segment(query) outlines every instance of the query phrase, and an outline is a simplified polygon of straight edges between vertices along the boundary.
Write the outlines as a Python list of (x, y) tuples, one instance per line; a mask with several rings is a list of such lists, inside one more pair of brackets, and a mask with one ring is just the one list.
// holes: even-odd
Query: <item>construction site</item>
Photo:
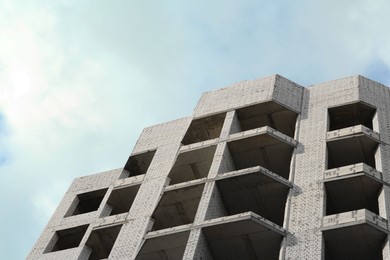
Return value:
[(305, 87), (278, 75), (265, 78), (243, 81), (227, 87), (203, 93), (191, 116), (145, 128), (122, 168), (77, 178), (73, 182), (29, 255), (27, 259), (85, 260), (92, 259), (180, 260), (186, 259), (209, 260), (297, 259), (326, 260), (351, 259), (390, 260), (390, 251), (388, 218), (390, 210), (390, 91), (388, 87), (361, 76), (353, 76)]

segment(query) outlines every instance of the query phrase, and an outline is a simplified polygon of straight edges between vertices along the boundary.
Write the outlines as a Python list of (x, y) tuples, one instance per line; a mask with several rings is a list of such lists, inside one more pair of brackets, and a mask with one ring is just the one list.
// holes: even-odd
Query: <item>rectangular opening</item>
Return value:
[(202, 231), (206, 239), (209, 251), (213, 259), (238, 259), (242, 260), (265, 259), (278, 259), (282, 241), (284, 236), (279, 233), (264, 226), (252, 220), (241, 220), (243, 221), (238, 221), (213, 225), (202, 228)]
[(116, 225), (108, 227), (96, 229), (92, 231), (86, 243), (86, 244), (92, 251), (88, 259), (91, 260), (105, 259), (109, 257), (111, 251), (121, 229), (122, 225)]
[(134, 155), (131, 155), (126, 163), (120, 178), (124, 178), (131, 177), (139, 175), (146, 174), (147, 171), (150, 165), (155, 154), (156, 150), (151, 150), (153, 151), (149, 151), (142, 153)]
[(152, 217), (155, 221), (152, 230), (158, 230), (193, 223), (201, 197), (204, 188), (204, 184), (168, 191), (164, 193), (154, 212)]
[(269, 126), (276, 130), (289, 136), (294, 139), (296, 120), (298, 115), (299, 114), (275, 102), (271, 101), (241, 108), (236, 110), (237, 117), (239, 124), (241, 130), (244, 131), (265, 126)]
[(113, 189), (107, 201), (107, 203), (112, 209), (110, 214), (108, 215), (115, 215), (127, 212), (129, 211), (134, 201), (140, 187), (140, 185), (135, 185), (126, 187), (122, 188), (119, 188)]
[(214, 187), (214, 193), (219, 193), (219, 197), (213, 194), (212, 199), (216, 199), (220, 198), (220, 202), (217, 204), (222, 204), (226, 211), (227, 215), (234, 215), (251, 211), (281, 226), (283, 226), (285, 208), (288, 194), (290, 187), (272, 178), (260, 173), (254, 173), (228, 178), (216, 181), (216, 187)]
[(61, 230), (56, 231), (53, 236), (53, 237), (46, 248), (44, 252), (45, 253), (53, 252), (63, 250), (74, 248), (79, 246), (82, 239), (85, 234), (88, 227), (88, 225), (82, 225), (84, 226), (80, 226)]
[(367, 209), (379, 215), (379, 208), (378, 197), (383, 185), (372, 178), (365, 175), (354, 176), (356, 177), (342, 178), (336, 180), (325, 182), (326, 196), (326, 215), (331, 215), (361, 209)]
[(206, 117), (193, 120), (190, 125), (182, 141), (182, 144), (186, 145), (194, 143), (205, 141), (210, 139), (219, 138), (224, 122), (227, 113), (222, 113)]
[(294, 147), (286, 143), (267, 134), (263, 134), (234, 141), (228, 142), (228, 149), (232, 159), (231, 170), (239, 170), (256, 166), (261, 166), (277, 174), (286, 179), (289, 179), (290, 164)]
[(331, 108), (328, 109), (329, 119), (329, 131), (340, 129), (357, 125), (363, 125), (368, 128), (373, 129), (373, 118), (375, 114), (376, 109), (362, 102), (359, 102), (340, 106)]
[(327, 169), (331, 169), (354, 164), (361, 163), (365, 163), (375, 169), (375, 155), (378, 148), (378, 142), (363, 134), (328, 142), (327, 141), (328, 156)]
[(355, 259), (383, 260), (382, 250), (387, 237), (387, 234), (366, 223), (357, 225), (347, 226), (343, 228), (339, 228), (323, 231), (323, 233), (325, 244), (325, 260)]
[(180, 153), (177, 158), (175, 163), (170, 172), (168, 176), (171, 179), (170, 184), (171, 185), (183, 182), (185, 182), (197, 179), (207, 177), (212, 163), (216, 148), (216, 146), (210, 146), (208, 147), (199, 149)]
[(95, 211), (98, 210), (99, 207), (107, 191), (107, 187), (106, 189), (102, 189), (79, 194), (76, 197), (65, 216), (66, 217), (82, 214)]
[(151, 238), (146, 240), (136, 258), (136, 260), (179, 260), (183, 259), (184, 254), (186, 245), (189, 237), (189, 231), (182, 232)]

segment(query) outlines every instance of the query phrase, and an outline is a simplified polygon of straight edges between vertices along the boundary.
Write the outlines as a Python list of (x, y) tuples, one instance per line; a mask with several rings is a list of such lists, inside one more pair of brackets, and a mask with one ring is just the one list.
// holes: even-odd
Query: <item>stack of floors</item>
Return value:
[(204, 93), (191, 116), (144, 129), (124, 168), (79, 178), (74, 181), (27, 259), (126, 259), (149, 260), (207, 259), (374, 259), (390, 259), (388, 216), (390, 212), (390, 114), (390, 92), (387, 87), (360, 76), (346, 78), (304, 88), (278, 75), (261, 79), (241, 82), (226, 88)]

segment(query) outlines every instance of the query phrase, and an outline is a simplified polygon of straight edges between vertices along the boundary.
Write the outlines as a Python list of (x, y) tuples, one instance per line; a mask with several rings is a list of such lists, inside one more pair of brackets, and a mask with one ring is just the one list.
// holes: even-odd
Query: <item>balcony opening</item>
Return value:
[(299, 114), (277, 103), (273, 102), (267, 102), (258, 104), (241, 108), (236, 110), (237, 117), (238, 121), (240, 127), (237, 129), (244, 131), (265, 126), (269, 126), (276, 130), (294, 139), (296, 120), (298, 115)]
[(117, 225), (108, 227), (96, 229), (92, 231), (86, 243), (86, 244), (92, 251), (88, 259), (91, 260), (105, 259), (108, 258), (116, 240), (119, 233), (121, 229), (122, 225)]
[(181, 182), (185, 182), (201, 178), (207, 177), (211, 166), (216, 148), (216, 146), (211, 146), (199, 149), (180, 153), (178, 156), (174, 165), (168, 176), (171, 180), (170, 185), (176, 184)]
[(82, 225), (84, 226), (80, 226), (61, 230), (56, 231), (53, 236), (53, 237), (46, 248), (44, 252), (45, 253), (53, 252), (63, 250), (79, 247), (81, 241), (85, 234), (88, 227), (88, 225)]
[(99, 190), (91, 191), (86, 193), (78, 194), (69, 209), (65, 216), (66, 217), (82, 214), (95, 211), (98, 210), (99, 207), (107, 191), (107, 189), (101, 189)]
[(379, 215), (379, 210), (378, 197), (383, 185), (377, 181), (365, 175), (360, 175), (358, 176), (334, 180), (325, 182), (326, 196), (326, 215), (331, 215), (361, 209), (367, 209), (376, 214)]
[(368, 128), (373, 129), (373, 118), (376, 112), (376, 109), (362, 102), (355, 103), (336, 107), (328, 108), (329, 120), (329, 131), (345, 128), (357, 125), (363, 125)]
[(281, 226), (283, 226), (285, 208), (288, 194), (290, 187), (283, 183), (258, 172), (224, 179), (216, 181), (216, 187), (213, 189), (218, 189), (218, 191), (220, 196), (212, 196), (216, 198), (220, 197), (221, 201), (217, 204), (222, 204), (225, 209), (226, 215), (233, 215), (246, 212), (251, 211)]
[(188, 145), (194, 143), (205, 141), (210, 139), (219, 138), (224, 122), (227, 113), (222, 113), (206, 117), (193, 120), (190, 125), (182, 141), (182, 145)]
[(152, 150), (154, 151), (150, 151), (130, 156), (123, 170), (123, 173), (121, 174), (121, 178), (133, 177), (134, 176), (146, 174), (147, 171), (150, 165), (155, 154), (156, 150)]
[(189, 231), (185, 231), (187, 232), (182, 232), (166, 235), (156, 237), (147, 239), (146, 240), (136, 258), (136, 260), (179, 260), (183, 259), (184, 254), (186, 245), (189, 237)]
[(204, 188), (204, 184), (200, 184), (202, 185), (197, 185), (179, 189), (164, 192), (164, 193), (154, 212), (152, 217), (155, 221), (152, 230), (158, 230), (193, 223), (201, 197)]
[(323, 233), (325, 244), (325, 260), (355, 259), (383, 260), (382, 250), (387, 237), (387, 234), (366, 223), (357, 225), (349, 226), (342, 228), (337, 228), (323, 231)]
[(119, 214), (124, 213), (129, 211), (135, 199), (137, 194), (140, 187), (140, 185), (134, 185), (132, 186), (125, 187), (123, 188), (119, 188), (113, 189), (107, 201), (107, 204), (111, 207), (112, 207), (111, 213), (109, 214), (110, 216)]
[(228, 146), (235, 170), (239, 170), (256, 166), (261, 166), (277, 174), (286, 179), (289, 179), (290, 164), (294, 147), (291, 145), (273, 137), (267, 134), (264, 134), (229, 142)]
[(356, 135), (351, 137), (347, 138), (340, 139), (327, 142), (328, 158), (327, 169), (331, 169), (354, 164), (361, 163), (365, 163), (375, 169), (375, 154), (378, 147), (378, 142), (365, 135)]
[(229, 223), (223, 223), (202, 228), (202, 231), (207, 241), (209, 251), (212, 256), (212, 259), (238, 259), (242, 260), (263, 259), (278, 259), (282, 241), (284, 237), (283, 235), (260, 224), (252, 220), (243, 220)]

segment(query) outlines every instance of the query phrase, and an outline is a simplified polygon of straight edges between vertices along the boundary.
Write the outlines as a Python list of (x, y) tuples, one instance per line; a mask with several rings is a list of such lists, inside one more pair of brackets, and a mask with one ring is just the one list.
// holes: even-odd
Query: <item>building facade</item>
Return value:
[(344, 78), (305, 88), (278, 75), (239, 83), (232, 86), (204, 93), (197, 104), (192, 116), (145, 128), (123, 168), (75, 179), (29, 255), (26, 259), (135, 259), (139, 260), (218, 259), (305, 259), (316, 260), (355, 259), (390, 259), (390, 253), (388, 217), (390, 213), (390, 92), (388, 87), (360, 76)]

